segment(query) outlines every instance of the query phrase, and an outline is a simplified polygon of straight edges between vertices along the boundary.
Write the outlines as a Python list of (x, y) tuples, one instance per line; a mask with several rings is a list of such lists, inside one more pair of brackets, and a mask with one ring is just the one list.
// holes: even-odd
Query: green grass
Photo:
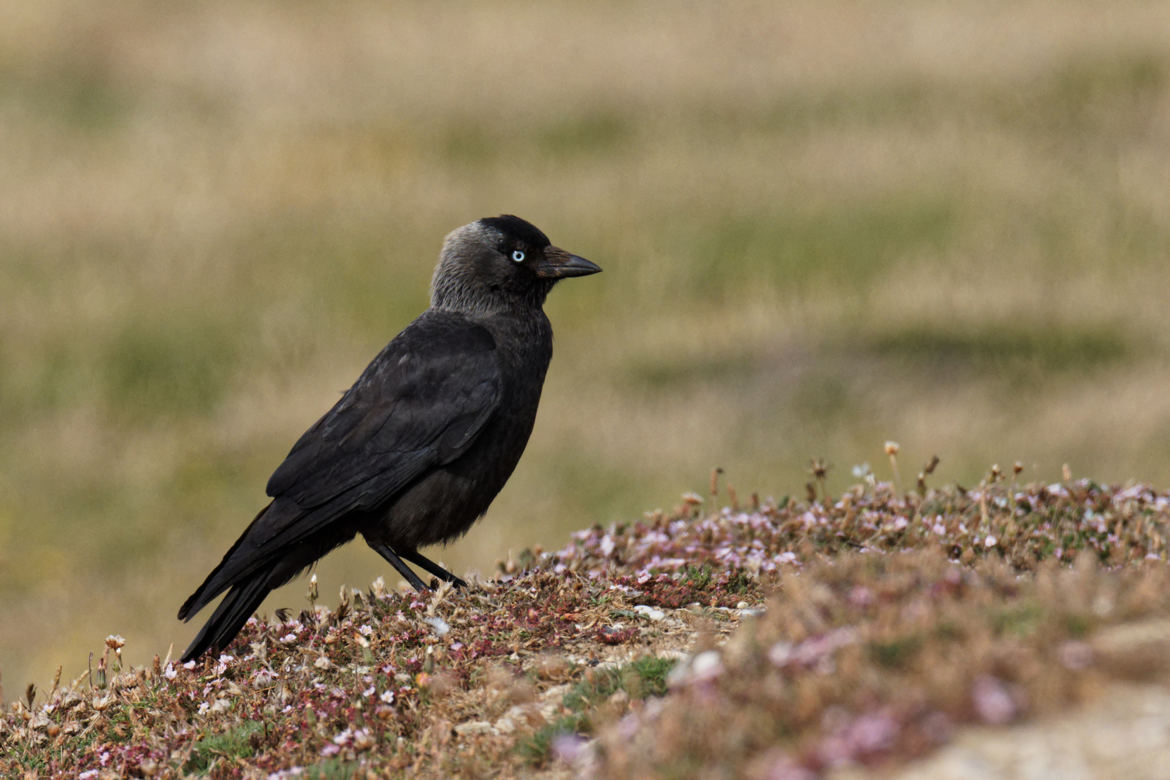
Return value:
[(183, 765), (183, 772), (206, 775), (218, 759), (246, 758), (253, 755), (255, 751), (253, 736), (264, 732), (265, 728), (263, 723), (258, 721), (245, 721), (225, 732), (204, 737), (193, 744), (191, 758)]
[(0, 66), (0, 102), (21, 105), (30, 109), (34, 116), (53, 125), (96, 138), (100, 138), (118, 129), (134, 113), (134, 99), (108, 73), (99, 68), (91, 68), (85, 63), (63, 61), (58, 67), (34, 75), (22, 72), (9, 61), (9, 67)]
[(675, 660), (645, 656), (620, 667), (593, 672), (564, 696), (563, 705), (577, 713), (599, 704), (618, 690), (625, 690), (634, 700), (665, 693), (665, 676), (675, 664)]
[(153, 322), (128, 322), (112, 337), (105, 353), (98, 358), (103, 368), (103, 400), (115, 415), (128, 417), (127, 426), (147, 425), (156, 422), (156, 416), (171, 414), (184, 416), (208, 413), (222, 401), (235, 370), (241, 345), (238, 338), (238, 329), (231, 328), (229, 323), (206, 318), (180, 314)]
[(887, 641), (874, 641), (869, 646), (869, 655), (875, 663), (884, 668), (895, 670), (904, 670), (910, 667), (914, 659), (924, 644), (924, 638), (917, 635), (908, 635)]
[(303, 776), (317, 780), (343, 780), (354, 776), (359, 767), (357, 762), (329, 758), (315, 765), (306, 768)]
[(960, 220), (957, 206), (938, 193), (872, 192), (867, 198), (823, 203), (798, 201), (778, 203), (779, 210), (761, 213), (729, 214), (716, 220), (702, 220), (688, 230), (679, 251), (690, 255), (690, 262), (679, 268), (689, 273), (687, 294), (697, 297), (714, 294), (730, 298), (749, 285), (765, 285), (798, 292), (830, 286), (841, 292), (863, 294), (881, 274), (887, 273), (894, 264), (909, 257), (936, 254), (951, 239)]
[(903, 361), (942, 371), (981, 372), (1000, 370), (1017, 371), (1030, 370), (1048, 380), (1060, 372), (1104, 370), (1123, 362), (1135, 348), (1119, 328), (1106, 325), (1090, 327), (982, 323), (970, 328), (912, 326), (896, 332), (874, 335), (865, 348), (882, 358)]
[(647, 655), (619, 667), (588, 670), (583, 679), (564, 695), (562, 702), (568, 713), (541, 727), (529, 737), (518, 741), (516, 748), (518, 754), (531, 765), (542, 765), (549, 760), (554, 741), (558, 735), (588, 735), (593, 733), (594, 710), (618, 691), (623, 691), (632, 699), (644, 699), (651, 696), (663, 696), (666, 692), (666, 676), (675, 664), (676, 660)]
[(529, 738), (518, 743), (516, 749), (519, 756), (533, 766), (543, 765), (550, 759), (554, 742), (558, 736), (588, 733), (591, 729), (591, 725), (586, 715), (580, 712), (572, 712), (540, 728)]

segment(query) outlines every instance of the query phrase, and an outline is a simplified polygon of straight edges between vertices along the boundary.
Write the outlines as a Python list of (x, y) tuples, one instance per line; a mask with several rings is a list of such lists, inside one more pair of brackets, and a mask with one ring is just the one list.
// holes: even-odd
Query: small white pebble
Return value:
[(707, 650), (695, 656), (691, 664), (692, 679), (700, 681), (710, 680), (720, 675), (723, 669), (720, 653), (716, 650)]
[(495, 722), (494, 727), (495, 731), (501, 734), (511, 734), (515, 732), (517, 728), (517, 724), (524, 724), (526, 721), (527, 709), (522, 705), (515, 705), (509, 709), (506, 713)]
[(748, 602), (744, 601), (741, 601), (736, 604), (736, 608), (742, 610), (748, 608), (749, 606)]
[(633, 609), (634, 612), (652, 621), (659, 621), (665, 618), (665, 611), (648, 605), (636, 605)]

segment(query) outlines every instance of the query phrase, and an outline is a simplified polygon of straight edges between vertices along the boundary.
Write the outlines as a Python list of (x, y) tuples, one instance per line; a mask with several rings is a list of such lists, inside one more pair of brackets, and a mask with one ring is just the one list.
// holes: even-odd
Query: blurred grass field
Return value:
[[(882, 441), (898, 439), (905, 471), (937, 452), (939, 481), (976, 482), (992, 462), (1023, 461), (1026, 479), (1056, 480), (1064, 463), (1101, 481), (1168, 483), (1170, 438), (1170, 5), (1143, 3), (735, 2), (714, 7), (665, 3), (111, 3), (5, 2), (0, 36), (0, 666), (7, 699), (63, 664), (68, 678), (108, 632), (126, 635), (130, 663), (185, 644), (196, 628), (176, 623), (173, 613), (263, 503), (266, 478), (305, 427), (325, 411), (383, 344), (424, 307), (433, 262), (445, 232), (472, 219), (510, 211), (534, 221), (558, 244), (600, 263), (606, 273), (553, 291), (548, 307), (558, 343), (535, 433), (519, 469), (482, 524), (434, 558), (488, 574), (509, 551), (562, 544), (571, 529), (631, 519), (703, 485), (716, 465), (741, 492), (802, 493), (810, 455), (830, 460), (829, 489), (843, 486), (850, 466), (868, 460), (882, 474)], [(323, 595), (390, 573), (376, 555), (355, 543), (320, 564)], [(265, 608), (303, 604), (301, 579), (271, 597)]]

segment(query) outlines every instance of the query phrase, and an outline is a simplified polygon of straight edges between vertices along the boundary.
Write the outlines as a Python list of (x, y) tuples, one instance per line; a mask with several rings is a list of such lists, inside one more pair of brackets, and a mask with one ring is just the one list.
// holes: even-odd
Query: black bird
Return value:
[(223, 591), (229, 592), (182, 656), (184, 661), (227, 646), (270, 591), (284, 584), (333, 549), (359, 534), (418, 591), (426, 586), (403, 559), (456, 586), (466, 583), (417, 552), (419, 547), (449, 540), (464, 533), (486, 510), (513, 471), (529, 439), (552, 350), (552, 329), (541, 305), (558, 279), (598, 273), (598, 265), (551, 245), (544, 233), (518, 217), (506, 215), (464, 225), (447, 236), (432, 280), (431, 306), (386, 346), (332, 408), (303, 434), (266, 484), (271, 499), (177, 614), (186, 621)]

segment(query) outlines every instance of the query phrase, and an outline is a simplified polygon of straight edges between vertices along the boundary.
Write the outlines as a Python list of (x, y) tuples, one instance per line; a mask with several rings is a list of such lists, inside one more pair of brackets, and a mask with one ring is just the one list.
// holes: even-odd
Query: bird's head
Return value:
[(602, 270), (591, 262), (552, 245), (544, 233), (528, 222), (511, 214), (479, 220), (452, 231), (446, 238), (432, 282), (432, 307), (473, 312), (485, 312), (542, 306), (548, 292), (559, 279), (596, 273)]

